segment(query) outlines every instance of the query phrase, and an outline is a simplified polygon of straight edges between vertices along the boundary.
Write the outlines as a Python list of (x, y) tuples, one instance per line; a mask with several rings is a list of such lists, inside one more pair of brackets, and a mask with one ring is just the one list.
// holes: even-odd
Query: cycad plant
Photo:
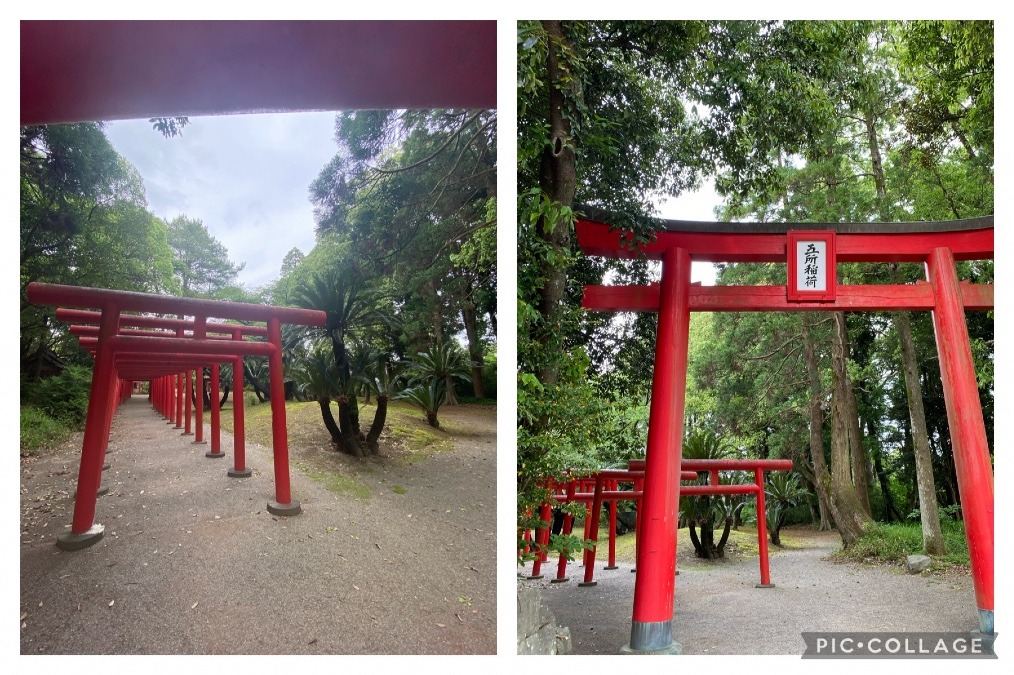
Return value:
[[(705, 496), (680, 496), (680, 514), (683, 521), (687, 526), (697, 557), (712, 559), (724, 557), (724, 551), (737, 511), (743, 507), (743, 499), (734, 499), (727, 495)], [(708, 430), (695, 430), (687, 435), (683, 444), (683, 457), (689, 459), (722, 459), (728, 457), (734, 449), (722, 442), (715, 432)], [(719, 541), (715, 543), (714, 532), (717, 527), (722, 527), (723, 531)], [(703, 474), (697, 482), (704, 485), (708, 479), (708, 474)]]
[(421, 408), (425, 412), (427, 423), (434, 428), (439, 428), (438, 413), (439, 408), (443, 401), (446, 386), (442, 380), (432, 379), (427, 382), (420, 382), (398, 393), (397, 398), (407, 400)]
[(780, 530), (784, 524), (789, 509), (797, 505), (810, 494), (807, 490), (800, 485), (798, 475), (794, 473), (782, 472), (773, 472), (767, 476), (765, 492), (767, 499), (766, 508), (767, 525), (772, 545), (781, 546), (780, 535)]
[(355, 376), (353, 372), (347, 341), (351, 331), (377, 323), (381, 319), (372, 296), (367, 290), (363, 279), (352, 269), (337, 265), (320, 271), (296, 291), (296, 299), (300, 306), (326, 311), (327, 319), (323, 330), (330, 340), (335, 368), (336, 389), (335, 398), (339, 410), (340, 448), (345, 452), (358, 456), (366, 454), (365, 437), (360, 430)]
[(415, 382), (425, 382), (429, 380), (436, 379), (443, 381), (445, 385), (445, 395), (442, 402), (451, 405), (457, 405), (457, 399), (454, 393), (454, 380), (458, 379), (471, 383), (471, 365), (462, 349), (454, 341), (448, 341), (441, 344), (434, 345), (425, 351), (417, 353), (416, 358), (410, 362), (408, 375)]
[(417, 355), (408, 365), (409, 386), (396, 397), (407, 400), (424, 410), (428, 424), (439, 429), (438, 413), (440, 406), (446, 403), (453, 404), (457, 402), (453, 395), (453, 380), (456, 378), (471, 382), (470, 366), (461, 349), (454, 343), (448, 342), (441, 345), (435, 345)]
[(366, 444), (369, 451), (373, 453), (379, 452), (379, 438), (383, 430), (386, 418), (388, 402), (392, 397), (396, 397), (402, 385), (402, 379), (399, 374), (398, 369), (385, 354), (373, 349), (371, 363), (361, 371), (358, 379), (367, 393), (375, 396), (377, 408), (372, 425), (366, 435)]
[(302, 396), (318, 402), (324, 424), (331, 437), (333, 445), (337, 448), (341, 448), (342, 444), (341, 432), (334, 418), (330, 404), (337, 392), (337, 378), (333, 360), (319, 344), (305, 355), (293, 368), (292, 375)]

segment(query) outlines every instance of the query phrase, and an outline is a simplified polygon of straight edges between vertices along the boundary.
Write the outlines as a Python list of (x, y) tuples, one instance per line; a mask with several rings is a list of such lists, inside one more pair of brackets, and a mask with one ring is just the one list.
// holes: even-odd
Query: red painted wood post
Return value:
[(195, 437), (194, 444), (206, 444), (203, 433), (204, 412), (203, 407), (203, 400), (205, 391), (204, 384), (204, 367), (201, 365), (196, 368), (195, 387), (196, 402), (195, 419)]
[(635, 548), (635, 563), (630, 571), (635, 574), (637, 569), (636, 565), (642, 541), (641, 532), (641, 513), (644, 482), (643, 476), (634, 480), (634, 491), (642, 496), (634, 498), (634, 526)]
[(541, 566), (548, 558), (547, 548), (549, 541), (549, 535), (552, 523), (552, 510), (551, 506), (548, 502), (541, 505), (540, 512), (540, 519), (545, 525), (541, 528), (537, 528), (535, 537), (536, 547), (536, 557), (532, 567), (532, 574), (527, 578), (532, 579), (539, 579), (543, 577), (541, 570)]
[[(246, 466), (245, 453), (244, 377), (243, 372), (243, 362), (242, 357), (236, 357), (233, 361), (233, 413), (234, 419), (233, 446), (234, 466), (226, 472), (229, 477), (240, 478), (252, 476), (252, 469)], [(232, 337), (236, 340), (242, 340), (242, 334), (237, 330)]]
[[(196, 370), (196, 374), (194, 387), (196, 396), (195, 425), (195, 435), (194, 444), (206, 444), (203, 435), (203, 419), (204, 409), (203, 400), (205, 391), (204, 384), (204, 368), (203, 364), (199, 364)], [(194, 321), (193, 335), (194, 339), (201, 340), (206, 339), (207, 335), (206, 327), (207, 317), (203, 316), (195, 316)]]
[(663, 252), (658, 322), (643, 492), (638, 520), (643, 541), (639, 541), (630, 643), (622, 651), (678, 653), (682, 650), (672, 637), (672, 628), (676, 566), (680, 466), (688, 350), (689, 319), (690, 257), (684, 248), (668, 248)]
[(597, 549), (600, 514), (602, 506), (602, 495), (605, 479), (596, 475), (590, 515), (586, 518), (590, 524), (588, 528), (590, 538), (596, 540), (595, 548), (584, 550), (584, 562), (585, 566), (584, 579), (577, 585), (587, 587), (598, 584), (594, 580), (595, 553)]
[[(566, 575), (567, 565), (567, 556), (561, 551), (558, 562), (557, 576), (549, 581), (552, 583), (562, 583), (570, 580)], [(569, 536), (572, 532), (573, 522), (573, 515), (569, 512), (565, 514), (561, 533)], [(575, 481), (569, 481), (566, 489), (567, 501), (564, 503), (571, 503), (575, 489)]]
[(211, 410), (210, 414), (211, 422), (211, 433), (210, 450), (206, 454), (207, 457), (214, 458), (222, 457), (225, 453), (221, 451), (220, 432), (220, 363), (213, 363), (211, 366), (211, 382), (210, 386)]
[[(609, 503), (610, 512), (609, 519), (609, 552), (608, 565), (603, 569), (608, 570), (617, 569), (615, 558), (616, 550), (617, 526), (617, 498), (612, 498)], [(614, 491), (618, 491), (618, 480), (612, 480), (610, 483), (610, 490)]]
[(768, 539), (766, 521), (766, 501), (763, 469), (758, 466), (754, 469), (755, 479), (755, 485), (757, 486), (756, 499), (757, 525), (760, 575), (760, 583), (755, 586), (758, 588), (770, 588), (775, 586), (770, 581), (770, 576), (768, 550)]
[(964, 312), (953, 254), (948, 248), (937, 248), (932, 251), (927, 261), (927, 274), (934, 290), (935, 308), (932, 312), (947, 414), (974, 585), (980, 630), (991, 635), (994, 631), (994, 496), (993, 475)]
[(57, 546), (66, 550), (77, 550), (88, 546), (101, 539), (104, 533), (104, 527), (95, 521), (97, 497), (101, 479), (102, 453), (108, 431), (105, 425), (107, 409), (113, 406), (116, 382), (115, 367), (115, 355), (104, 344), (118, 332), (119, 310), (115, 305), (107, 304), (103, 309), (88, 406), (71, 531), (57, 538)]
[(181, 372), (176, 374), (176, 386), (175, 409), (175, 428), (178, 429), (183, 428), (183, 387), (184, 383), (183, 378), (183, 373)]
[(193, 372), (189, 367), (185, 373), (185, 388), (184, 392), (185, 400), (185, 431), (180, 435), (192, 435), (192, 426), (191, 428), (192, 412), (193, 380), (192, 376)]
[(301, 509), (299, 502), (291, 497), (287, 437), (284, 383), (280, 321), (276, 318), (267, 320), (268, 340), (275, 348), (269, 357), (269, 385), (271, 393), (272, 431), (275, 484), (275, 500), (267, 503), (267, 510), (276, 515), (294, 516), (300, 513)]

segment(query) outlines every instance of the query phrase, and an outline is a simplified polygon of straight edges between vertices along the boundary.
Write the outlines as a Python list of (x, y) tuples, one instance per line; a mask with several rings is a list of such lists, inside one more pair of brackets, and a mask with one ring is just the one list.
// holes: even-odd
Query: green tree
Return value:
[(227, 249), (214, 237), (200, 220), (189, 218), (181, 215), (168, 222), (169, 242), (174, 254), (173, 266), (184, 295), (211, 295), (230, 284), (244, 267), (246, 263), (234, 264), (229, 259)]
[(84, 124), (23, 127), (21, 131), (21, 210), (20, 214), (21, 354), (22, 370), (37, 380), (44, 362), (84, 358), (76, 343), (53, 320), (54, 308), (32, 306), (24, 296), (24, 289), (33, 281), (150, 292), (174, 292), (177, 288), (172, 277), (172, 253), (167, 242), (166, 225), (147, 211), (143, 185), (135, 169), (112, 149), (99, 124)]

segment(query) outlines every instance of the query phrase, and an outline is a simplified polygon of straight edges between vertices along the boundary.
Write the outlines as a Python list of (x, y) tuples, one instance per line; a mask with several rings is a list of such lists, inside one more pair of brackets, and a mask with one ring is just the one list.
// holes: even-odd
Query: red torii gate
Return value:
[[(576, 220), (577, 240), (585, 254), (617, 258), (646, 258), (662, 261), (661, 282), (648, 286), (585, 286), (583, 308), (604, 311), (658, 311), (658, 320), (642, 506), (642, 534), (648, 545), (639, 546), (630, 643), (623, 650), (636, 653), (680, 653), (672, 634), (678, 509), (690, 311), (887, 311), (918, 310), (932, 311), (956, 471), (972, 569), (980, 631), (993, 634), (993, 476), (964, 311), (993, 309), (993, 286), (958, 283), (955, 260), (993, 259), (993, 216), (940, 223), (718, 223), (694, 221), (660, 221), (661, 229), (654, 241), (634, 247), (633, 234), (609, 227), (615, 215), (592, 207), (579, 207), (588, 216)], [(786, 286), (698, 286), (690, 283), (691, 260), (714, 262), (784, 262), (790, 267)], [(928, 282), (906, 285), (848, 286), (835, 283), (835, 262), (913, 262), (926, 264)]]
[[(290, 492), (284, 389), (281, 355), (281, 322), (322, 327), (327, 319), (324, 311), (234, 302), (172, 297), (143, 293), (66, 286), (32, 282), (27, 289), (27, 299), (34, 304), (100, 309), (98, 338), (82, 337), (81, 342), (94, 340), (95, 357), (71, 533), (58, 537), (57, 544), (62, 549), (75, 550), (95, 544), (104, 535), (104, 527), (94, 521), (105, 451), (114, 411), (122, 393), (120, 373), (132, 380), (146, 378), (154, 383), (160, 377), (186, 370), (189, 390), (191, 368), (252, 355), (267, 357), (269, 361), (275, 489), (275, 500), (268, 503), (267, 511), (281, 515), (296, 515), (302, 509)], [(243, 341), (243, 328), (207, 322), (210, 317), (240, 321), (265, 322), (267, 342)], [(121, 331), (121, 326), (139, 324), (159, 328), (175, 328), (175, 335), (139, 336), (136, 331)], [(193, 322), (122, 315), (126, 311), (194, 316)], [(231, 338), (209, 339), (208, 330), (226, 330)], [(182, 387), (176, 387), (177, 427), (180, 420)], [(188, 390), (185, 403), (189, 409), (190, 399)], [(187, 432), (191, 421), (187, 412)], [(203, 404), (203, 395), (198, 398), (199, 406)], [(190, 338), (184, 334), (189, 327)]]
[[(190, 393), (185, 390), (183, 376), (177, 369), (192, 361), (194, 357), (179, 355), (136, 355), (130, 367), (142, 369), (141, 375), (133, 378), (150, 380), (149, 399), (156, 410), (178, 429), (185, 428), (184, 434), (189, 435), (190, 411)], [(220, 448), (219, 370), (222, 359), (233, 364), (233, 389), (241, 394), (234, 396), (233, 411), (234, 424), (233, 443), (234, 466), (226, 472), (229, 477), (243, 478), (252, 475), (252, 471), (245, 463), (245, 425), (243, 391), (243, 368), (241, 355), (230, 358), (217, 356), (209, 358), (211, 371), (211, 448), (205, 455), (210, 458), (225, 457)], [(143, 337), (167, 337), (193, 335), (195, 321), (147, 316), (121, 315), (119, 335), (131, 335)], [(60, 308), (56, 312), (56, 319), (71, 324), (68, 333), (79, 336), (80, 345), (95, 356), (101, 312)], [(206, 326), (207, 339), (243, 340), (244, 336), (267, 337), (267, 327), (208, 322)], [(203, 445), (203, 396), (198, 398), (195, 443)], [(125, 377), (131, 373), (124, 368), (124, 359), (122, 355), (118, 359), (120, 375)], [(203, 368), (201, 368), (199, 388), (203, 391)], [(185, 427), (183, 423), (184, 413), (187, 419)], [(155, 377), (160, 372), (167, 373)]]

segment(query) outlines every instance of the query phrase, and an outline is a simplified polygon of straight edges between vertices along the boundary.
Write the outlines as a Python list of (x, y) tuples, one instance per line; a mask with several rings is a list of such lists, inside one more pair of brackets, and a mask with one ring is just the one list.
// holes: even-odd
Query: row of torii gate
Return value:
[[(631, 653), (679, 653), (680, 647), (673, 639), (673, 616), (684, 411), (690, 312), (797, 311), (932, 311), (949, 428), (974, 585), (980, 632), (994, 634), (994, 519), (993, 474), (964, 311), (993, 309), (993, 285), (959, 282), (955, 261), (993, 259), (993, 216), (951, 222), (814, 224), (657, 221), (661, 228), (653, 242), (635, 246), (632, 234), (611, 226), (617, 215), (588, 206), (578, 206), (577, 240), (585, 254), (616, 258), (644, 258), (661, 261), (661, 282), (646, 286), (585, 286), (582, 306), (593, 311), (654, 311), (658, 318), (646, 457), (638, 517), (639, 539), (630, 641), (622, 650)], [(691, 283), (691, 261), (787, 264), (786, 286), (702, 286)], [(889, 263), (904, 262), (925, 264), (927, 281), (902, 285), (838, 285), (835, 265), (839, 262)]]
[[(104, 526), (94, 521), (112, 420), (117, 405), (129, 396), (135, 381), (148, 381), (151, 404), (179, 428), (185, 416), (185, 434), (190, 432), (194, 380), (202, 381), (196, 396), (196, 442), (203, 442), (203, 368), (211, 369), (211, 447), (206, 456), (221, 457), (219, 430), (219, 364), (232, 362), (234, 377), (234, 466), (226, 473), (234, 478), (252, 475), (245, 463), (242, 356), (260, 356), (268, 358), (275, 498), (266, 505), (270, 514), (292, 516), (301, 513), (300, 503), (291, 496), (286, 424), (281, 332), (281, 323), (323, 327), (327, 313), (315, 310), (37, 283), (28, 284), (27, 299), (33, 304), (57, 306), (56, 318), (71, 324), (70, 331), (95, 358), (77, 484), (71, 532), (57, 538), (57, 545), (64, 550), (78, 550), (95, 544), (104, 534)], [(212, 318), (266, 324), (257, 326), (208, 321)]]

